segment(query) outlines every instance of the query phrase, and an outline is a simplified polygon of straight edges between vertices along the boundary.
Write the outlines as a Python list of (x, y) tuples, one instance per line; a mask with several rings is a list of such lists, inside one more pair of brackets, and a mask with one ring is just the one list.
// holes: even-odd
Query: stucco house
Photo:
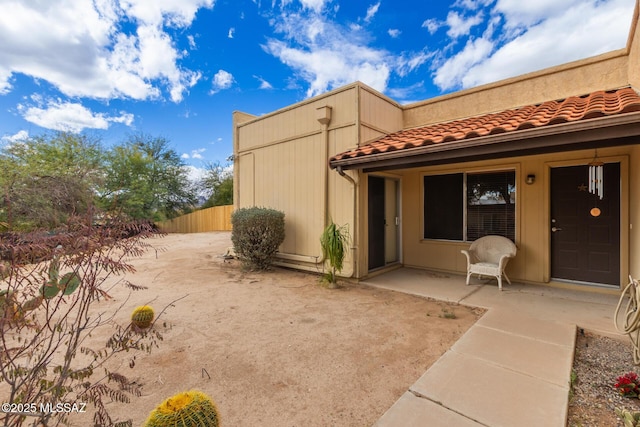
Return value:
[[(236, 207), (263, 206), (285, 211), (286, 238), (279, 251), (278, 263), (299, 269), (322, 271), (322, 261), (319, 237), (326, 223), (348, 224), (352, 245), (342, 276), (360, 279), (399, 265), (462, 274), (466, 268), (466, 258), (459, 252), (480, 236), (499, 233), (515, 241), (519, 252), (506, 268), (511, 281), (617, 291), (628, 281), (628, 276), (640, 277), (640, 50), (639, 9), (637, 1), (627, 47), (609, 53), (403, 106), (359, 81), (260, 117), (234, 112), (234, 198)], [(590, 178), (590, 165), (602, 164), (601, 172)]]

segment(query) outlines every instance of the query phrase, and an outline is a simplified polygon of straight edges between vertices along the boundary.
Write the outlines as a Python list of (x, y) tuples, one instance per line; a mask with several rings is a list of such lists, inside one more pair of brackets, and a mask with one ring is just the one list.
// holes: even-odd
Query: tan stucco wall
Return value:
[[(327, 221), (331, 219), (338, 224), (348, 224), (351, 235), (354, 229), (355, 209), (354, 198), (356, 194), (353, 184), (328, 168), (328, 158), (337, 153), (356, 147), (358, 139), (359, 85), (351, 85), (261, 117), (253, 118), (243, 116), (235, 123), (234, 152), (234, 186), (237, 192), (235, 200), (236, 208), (262, 206), (280, 210), (285, 213), (285, 240), (279, 250), (283, 262), (309, 269), (320, 271), (322, 266), (315, 266), (316, 260), (321, 260), (320, 235)], [(353, 254), (354, 250), (350, 250), (344, 273), (349, 276), (354, 274)], [(329, 124), (323, 124), (317, 118), (330, 116)]]
[(529, 74), (431, 99), (426, 101), (406, 106), (404, 110), (404, 127), (409, 128), (474, 116), (573, 96), (586, 94), (599, 90), (614, 89), (628, 85), (628, 58), (626, 48), (614, 52)]
[(364, 144), (388, 134), (403, 129), (403, 114), (402, 107), (394, 101), (387, 98), (370, 88), (363, 86), (360, 91), (360, 115), (359, 119), (360, 137), (359, 141), (360, 145)]
[(639, 17), (640, 13), (640, 0), (637, 0), (635, 11), (632, 23), (632, 27), (627, 44), (627, 48), (629, 57), (628, 72), (628, 81), (636, 90), (640, 90), (640, 21)]
[[(423, 175), (430, 174), (514, 169), (516, 173), (517, 186), (516, 217), (516, 241), (519, 254), (510, 263), (507, 270), (509, 277), (515, 280), (528, 283), (547, 283), (550, 279), (550, 235), (549, 176), (551, 167), (585, 164), (593, 159), (594, 150), (579, 151), (478, 162), (398, 171), (402, 176), (402, 201), (403, 265), (462, 274), (466, 271), (466, 259), (459, 251), (468, 247), (470, 243), (422, 239), (423, 222)], [(629, 181), (640, 182), (640, 174), (636, 171), (640, 166), (640, 150), (636, 147), (615, 147), (598, 150), (598, 157), (606, 161), (621, 163), (622, 198), (621, 229), (621, 283), (625, 283), (628, 273), (640, 272), (640, 258), (630, 259), (629, 253), (636, 253), (640, 243), (640, 225), (629, 231), (630, 225), (640, 220), (640, 191), (629, 193)], [(536, 174), (536, 183), (527, 186), (524, 181), (528, 174)]]

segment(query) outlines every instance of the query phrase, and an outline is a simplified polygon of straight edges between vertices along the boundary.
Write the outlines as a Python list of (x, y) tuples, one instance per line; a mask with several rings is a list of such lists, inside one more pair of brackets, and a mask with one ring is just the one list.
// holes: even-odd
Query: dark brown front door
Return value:
[(557, 279), (596, 284), (620, 286), (620, 163), (604, 164), (604, 199), (600, 200), (597, 196), (588, 192), (588, 166), (559, 167), (551, 169), (551, 277)]

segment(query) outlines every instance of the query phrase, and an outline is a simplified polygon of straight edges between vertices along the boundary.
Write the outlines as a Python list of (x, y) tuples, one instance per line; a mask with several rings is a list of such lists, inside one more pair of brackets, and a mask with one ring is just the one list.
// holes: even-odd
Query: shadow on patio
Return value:
[(559, 321), (607, 335), (619, 335), (615, 329), (613, 319), (619, 296), (605, 293), (584, 291), (518, 283), (504, 284), (502, 293), (498, 289), (496, 279), (472, 277), (470, 286), (465, 286), (465, 277), (461, 275), (442, 273), (410, 268), (400, 268), (360, 282), (372, 286), (465, 305), (490, 309), (501, 308), (528, 314), (528, 316), (542, 319)]

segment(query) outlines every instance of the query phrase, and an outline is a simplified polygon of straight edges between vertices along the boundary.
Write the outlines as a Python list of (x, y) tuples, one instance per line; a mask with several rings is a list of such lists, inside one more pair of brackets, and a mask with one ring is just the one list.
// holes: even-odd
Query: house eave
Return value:
[(366, 172), (380, 170), (406, 168), (434, 164), (456, 163), (487, 158), (507, 157), (557, 151), (568, 151), (607, 145), (626, 145), (640, 142), (632, 137), (640, 135), (640, 111), (624, 114), (553, 125), (449, 142), (367, 155), (353, 158), (338, 159), (330, 162), (330, 167), (334, 169), (339, 167), (344, 170), (351, 169), (362, 169)]

